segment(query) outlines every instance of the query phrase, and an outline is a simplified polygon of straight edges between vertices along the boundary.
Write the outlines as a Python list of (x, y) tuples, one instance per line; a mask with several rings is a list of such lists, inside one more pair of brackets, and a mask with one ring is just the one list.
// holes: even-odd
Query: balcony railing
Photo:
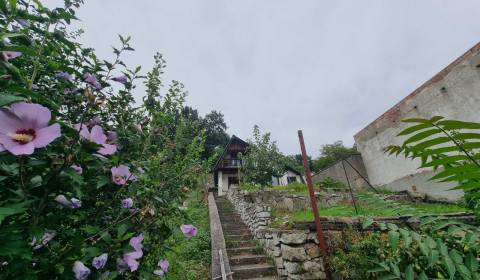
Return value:
[(227, 168), (238, 168), (242, 166), (242, 160), (240, 159), (224, 159), (222, 162), (222, 167)]

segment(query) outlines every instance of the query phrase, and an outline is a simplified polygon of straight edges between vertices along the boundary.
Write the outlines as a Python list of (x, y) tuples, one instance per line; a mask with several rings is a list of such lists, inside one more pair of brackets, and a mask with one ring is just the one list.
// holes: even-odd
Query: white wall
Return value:
[[(287, 170), (287, 171), (283, 176), (278, 178), (278, 184), (283, 186), (288, 185), (288, 177), (295, 177), (297, 182), (301, 182), (301, 177), (297, 174), (289, 170)], [(272, 180), (273, 183), (276, 183), (277, 180)]]
[(431, 196), (452, 199), (457, 199), (462, 196), (462, 191), (445, 191), (454, 185), (452, 184), (440, 184), (426, 180), (434, 174), (429, 170), (421, 170), (417, 169), (420, 164), (419, 160), (406, 159), (402, 156), (389, 156), (382, 151), (389, 145), (401, 145), (406, 138), (395, 136), (408, 125), (399, 121), (403, 119), (415, 117), (429, 118), (439, 115), (451, 119), (480, 122), (480, 68), (476, 67), (480, 62), (480, 57), (476, 49), (477, 55), (468, 58), (437, 77), (415, 95), (408, 97), (394, 108), (360, 132), (355, 137), (357, 148), (361, 153), (363, 158), (370, 182), (377, 186), (386, 185), (394, 190), (409, 189), (415, 185), (418, 191), (430, 194)]

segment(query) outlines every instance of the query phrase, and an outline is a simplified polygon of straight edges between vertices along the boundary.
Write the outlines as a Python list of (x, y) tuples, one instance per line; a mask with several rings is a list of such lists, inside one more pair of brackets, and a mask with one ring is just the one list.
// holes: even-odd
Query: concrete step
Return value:
[(249, 247), (231, 248), (227, 248), (227, 250), (228, 256), (232, 256), (230, 257), (241, 255), (254, 255), (258, 253), (257, 251), (259, 251), (256, 246), (251, 246)]
[(238, 256), (233, 256), (229, 258), (230, 264), (233, 265), (238, 265), (257, 264), (266, 263), (267, 259), (265, 255), (236, 255)]
[(250, 234), (225, 234), (225, 239), (230, 240), (253, 240), (253, 236)]
[(235, 230), (227, 229), (223, 229), (224, 235), (242, 235), (246, 234), (251, 235), (250, 231), (248, 229), (246, 230)]
[(227, 239), (226, 241), (227, 245), (226, 243), (227, 248), (232, 248), (249, 247), (255, 247), (256, 244), (252, 241), (254, 240), (231, 240)]
[(242, 280), (275, 280), (279, 279), (275, 276), (266, 276), (264, 277), (260, 277), (250, 278), (246, 278)]
[(232, 272), (234, 272), (234, 275), (235, 279), (247, 279), (257, 277), (270, 276), (275, 275), (276, 271), (275, 267), (272, 265), (265, 263), (261, 264), (245, 265), (237, 265), (231, 266)]

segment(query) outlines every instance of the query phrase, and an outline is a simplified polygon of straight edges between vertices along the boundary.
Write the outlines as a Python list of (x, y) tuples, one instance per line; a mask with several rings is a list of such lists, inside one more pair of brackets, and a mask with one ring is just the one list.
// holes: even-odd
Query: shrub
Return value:
[[(186, 94), (181, 83), (173, 81), (164, 95), (160, 93), (164, 62), (161, 55), (156, 55), (153, 69), (145, 77), (140, 68), (129, 69), (122, 60), (124, 53), (133, 51), (129, 37), (120, 37), (120, 46), (113, 49), (113, 61), (99, 59), (91, 48), (86, 48), (75, 41), (79, 33), (66, 31), (83, 0), (65, 1), (65, 7), (50, 10), (37, 1), (0, 1), (0, 108), (0, 182), (0, 224), (0, 279), (98, 279), (100, 275), (111, 280), (121, 275), (130, 279), (148, 279), (161, 272), (154, 260), (143, 262), (150, 255), (163, 255), (164, 243), (174, 231), (178, 231), (182, 218), (176, 218), (177, 224), (171, 224), (172, 217), (182, 217), (181, 205), (187, 191), (196, 187), (203, 172), (199, 157), (203, 149), (204, 136), (200, 130), (193, 137), (189, 125), (180, 115)], [(143, 80), (147, 89), (142, 103), (135, 103), (133, 96), (137, 83)]]

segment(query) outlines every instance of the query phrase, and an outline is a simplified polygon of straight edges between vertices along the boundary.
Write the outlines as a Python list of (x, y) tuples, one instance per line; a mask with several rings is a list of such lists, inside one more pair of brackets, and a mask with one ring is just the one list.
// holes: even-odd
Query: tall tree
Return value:
[(269, 133), (261, 134), (259, 127), (255, 124), (253, 131), (253, 139), (249, 140), (249, 146), (246, 151), (245, 155), (241, 155), (243, 164), (242, 169), (242, 180), (246, 183), (264, 186), (270, 185), (272, 181), (272, 177), (279, 177), (285, 171), (285, 158), (279, 151), (276, 142), (271, 140), (271, 134)]
[(351, 155), (358, 153), (355, 147), (349, 148), (344, 146), (343, 141), (337, 141), (332, 144), (326, 144), (321, 146), (320, 153), (320, 157), (313, 161), (312, 168), (313, 171), (316, 172), (320, 171), (328, 167), (338, 161), (346, 158)]
[(224, 148), (227, 144), (230, 138), (226, 131), (228, 127), (224, 119), (224, 116), (221, 112), (213, 110), (209, 114), (205, 115), (204, 119), (202, 121), (202, 125), (206, 131), (205, 149), (203, 157), (207, 158), (213, 155), (216, 147)]

